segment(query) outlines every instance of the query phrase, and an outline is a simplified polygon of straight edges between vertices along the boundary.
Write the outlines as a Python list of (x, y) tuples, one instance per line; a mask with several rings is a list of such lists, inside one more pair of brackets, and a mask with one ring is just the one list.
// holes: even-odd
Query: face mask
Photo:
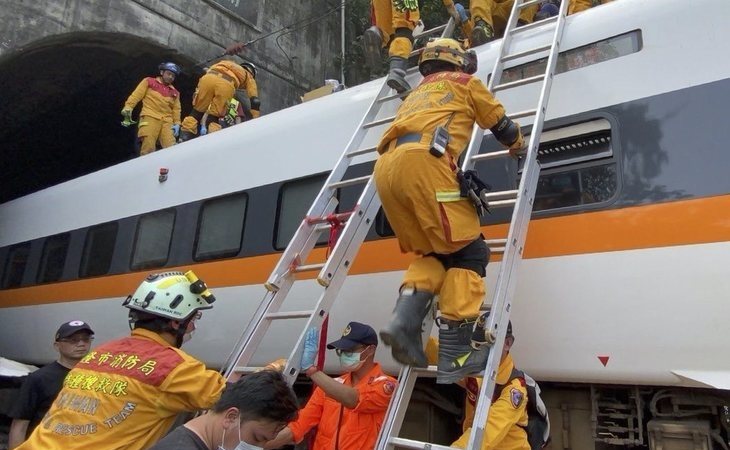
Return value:
[(348, 372), (357, 371), (365, 361), (361, 361), (361, 356), (364, 351), (362, 352), (353, 353), (346, 352), (342, 352), (339, 356), (340, 363), (343, 368)]
[[(246, 442), (242, 440), (240, 435), (241, 431), (240, 419), (238, 422), (238, 429), (239, 443), (234, 450), (263, 450), (263, 448), (255, 446)], [(225, 440), (225, 428), (223, 432), (222, 443), (218, 447), (218, 450), (226, 450), (222, 444)]]

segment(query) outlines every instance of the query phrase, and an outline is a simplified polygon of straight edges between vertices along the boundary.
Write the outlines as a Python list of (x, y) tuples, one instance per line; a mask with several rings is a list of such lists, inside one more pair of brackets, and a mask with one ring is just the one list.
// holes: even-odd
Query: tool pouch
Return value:
[(475, 207), (479, 216), (482, 216), (486, 213), (492, 213), (489, 209), (489, 203), (486, 196), (491, 190), (491, 186), (479, 179), (476, 170), (460, 171), (457, 172), (457, 177), (460, 187), (460, 196), (471, 200)]

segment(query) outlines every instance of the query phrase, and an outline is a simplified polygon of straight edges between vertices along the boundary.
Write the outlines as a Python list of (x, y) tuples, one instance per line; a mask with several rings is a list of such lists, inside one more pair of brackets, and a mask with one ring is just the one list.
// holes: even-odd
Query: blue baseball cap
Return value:
[(357, 322), (350, 322), (343, 331), (341, 338), (326, 345), (328, 349), (335, 349), (347, 351), (352, 349), (360, 345), (378, 345), (378, 340), (377, 335), (374, 329), (368, 325)]

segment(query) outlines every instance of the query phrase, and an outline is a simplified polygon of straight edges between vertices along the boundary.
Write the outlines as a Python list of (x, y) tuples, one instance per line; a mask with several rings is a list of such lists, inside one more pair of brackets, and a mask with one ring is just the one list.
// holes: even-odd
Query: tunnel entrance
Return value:
[[(40, 40), (0, 59), (0, 91), (4, 100), (0, 103), (0, 150), (3, 160), (3, 178), (0, 199), (2, 203), (135, 157), (136, 127), (122, 128), (120, 112), (127, 97), (144, 77), (157, 75), (157, 65), (163, 61), (172, 61), (182, 66), (183, 72), (173, 84), (181, 93), (183, 117), (190, 107), (192, 94), (201, 72), (194, 62), (173, 50), (129, 34), (92, 32), (88, 33), (79, 32), (60, 35)], [(136, 120), (139, 110), (139, 105), (133, 114)]]

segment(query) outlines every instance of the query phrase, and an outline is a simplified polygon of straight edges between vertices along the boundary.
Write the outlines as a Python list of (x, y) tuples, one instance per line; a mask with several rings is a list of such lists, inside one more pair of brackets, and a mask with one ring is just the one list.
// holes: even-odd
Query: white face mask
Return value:
[[(255, 446), (246, 442), (241, 439), (241, 429), (240, 418), (239, 416), (238, 425), (238, 431), (239, 443), (234, 450), (263, 450), (263, 448)], [(227, 450), (223, 446), (223, 442), (225, 442), (225, 430), (224, 428), (221, 445), (218, 446), (218, 450)]]

